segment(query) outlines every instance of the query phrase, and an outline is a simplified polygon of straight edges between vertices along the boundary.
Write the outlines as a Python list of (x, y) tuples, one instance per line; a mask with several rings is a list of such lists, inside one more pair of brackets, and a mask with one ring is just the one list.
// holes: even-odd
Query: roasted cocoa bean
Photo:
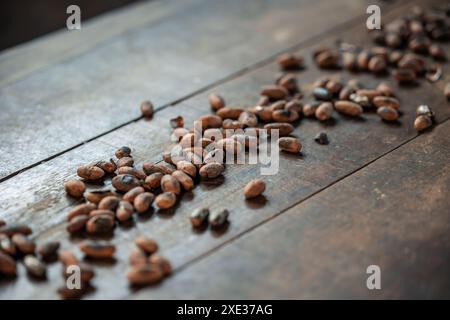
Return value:
[(38, 278), (46, 278), (46, 274), (47, 270), (46, 265), (43, 263), (36, 257), (32, 255), (28, 255), (24, 257), (23, 262), (28, 274), (33, 277)]
[(339, 94), (339, 100), (348, 100), (350, 99), (350, 95), (356, 92), (356, 89), (354, 87), (346, 85), (347, 86), (343, 87)]
[(134, 211), (134, 207), (133, 206), (130, 202), (126, 201), (120, 201), (119, 205), (116, 211), (116, 217), (120, 222), (124, 222), (130, 219), (131, 218)]
[(315, 102), (308, 103), (303, 106), (303, 113), (305, 117), (310, 117), (315, 115), (315, 111), (317, 108), (321, 103), (322, 102), (317, 101), (313, 101)]
[(317, 134), (314, 139), (318, 144), (325, 145), (329, 143), (327, 135), (325, 132), (321, 132)]
[(394, 97), (395, 95), (393, 90), (390, 85), (385, 82), (381, 82), (376, 88), (376, 91), (380, 92), (382, 95), (390, 97)]
[(191, 177), (182, 171), (181, 170), (177, 170), (173, 172), (172, 175), (179, 183), (183, 188), (184, 190), (188, 191), (193, 189), (194, 185), (194, 183)]
[(151, 174), (145, 179), (145, 181), (143, 185), (145, 189), (152, 190), (159, 188), (161, 183), (161, 180), (164, 175), (164, 174), (160, 172), (156, 172)]
[(293, 110), (290, 110), (292, 111), (285, 109), (281, 110), (277, 110), (273, 112), (272, 113), (272, 119), (277, 122), (294, 122), (299, 119), (299, 115), (297, 111)]
[(218, 177), (224, 171), (224, 167), (222, 164), (213, 162), (205, 165), (200, 168), (199, 173), (202, 178), (207, 178), (212, 179)]
[(148, 260), (149, 260), (150, 265), (154, 265), (159, 267), (162, 272), (163, 276), (167, 276), (171, 274), (172, 272), (172, 268), (170, 262), (166, 259), (158, 255), (154, 254), (155, 255), (151, 255)]
[(277, 62), (283, 70), (289, 70), (302, 68), (303, 64), (303, 58), (297, 55), (290, 53), (286, 53), (279, 55), (277, 58)]
[(430, 117), (425, 115), (420, 115), (415, 119), (414, 124), (414, 128), (419, 132), (431, 127), (432, 123), (432, 121)]
[(389, 107), (394, 109), (398, 109), (400, 106), (400, 104), (398, 100), (392, 97), (382, 96), (378, 96), (374, 98), (372, 102), (374, 106), (378, 107), (376, 108), (385, 107)]
[(214, 211), (211, 213), (210, 214), (208, 219), (209, 225), (213, 228), (219, 228), (223, 226), (227, 221), (228, 220), (229, 212), (227, 209), (222, 209), (224, 210)]
[(114, 195), (114, 193), (109, 189), (104, 189), (102, 190), (97, 190), (93, 191), (85, 192), (84, 196), (86, 200), (94, 204), (98, 204), (102, 199), (108, 196)]
[(317, 54), (314, 59), (316, 64), (319, 68), (326, 69), (330, 69), (337, 68), (339, 64), (339, 59), (340, 57), (338, 52), (333, 50), (326, 50)]
[(313, 95), (316, 99), (324, 101), (329, 101), (332, 99), (332, 95), (327, 89), (323, 88), (314, 88), (313, 91)]
[(16, 248), (14, 244), (8, 236), (4, 234), (0, 234), (0, 251), (2, 251), (7, 254), (11, 256), (15, 256), (17, 252)]
[(161, 281), (163, 277), (163, 273), (160, 267), (156, 265), (152, 264), (138, 264), (133, 266), (127, 273), (127, 278), (129, 283), (134, 286), (142, 286), (155, 284)]
[(298, 100), (294, 99), (286, 103), (285, 108), (287, 110), (292, 111), (296, 111), (298, 114), (299, 116), (302, 112), (303, 106), (301, 102)]
[(210, 212), (209, 209), (205, 208), (199, 208), (191, 212), (190, 216), (190, 220), (193, 227), (199, 227), (205, 222), (206, 222)]
[(112, 210), (104, 209), (98, 209), (90, 212), (89, 217), (93, 217), (101, 215), (106, 215), (114, 219), (115, 217), (115, 215), (113, 211)]
[(349, 71), (356, 71), (358, 68), (357, 61), (357, 57), (354, 53), (348, 52), (344, 52), (342, 55), (342, 63), (344, 68)]
[(384, 120), (389, 121), (393, 121), (397, 120), (399, 115), (398, 114), (397, 110), (391, 107), (387, 106), (382, 106), (377, 109), (377, 114)]
[(216, 115), (203, 115), (205, 116), (201, 116), (198, 120), (201, 124), (202, 130), (205, 130), (211, 128), (220, 128), (222, 125), (222, 118)]
[(415, 81), (416, 77), (416, 75), (413, 70), (412, 70), (408, 68), (395, 69), (393, 74), (396, 80), (401, 83), (406, 83)]
[(16, 263), (13, 258), (12, 258), (8, 255), (0, 251), (0, 274), (7, 276), (12, 276), (16, 275)]
[(176, 201), (176, 196), (174, 193), (170, 192), (166, 192), (159, 194), (155, 199), (155, 203), (158, 208), (162, 209), (166, 209), (170, 208), (175, 205)]
[(110, 258), (114, 255), (116, 249), (114, 245), (106, 242), (101, 241), (97, 241), (85, 240), (80, 243), (79, 247), (82, 253), (83, 252), (87, 257), (94, 258), (99, 258), (103, 259)]
[(316, 109), (315, 114), (316, 118), (321, 121), (324, 121), (330, 119), (334, 111), (332, 103), (328, 102), (323, 102), (325, 103), (320, 104), (318, 108)]
[(373, 56), (370, 60), (368, 66), (368, 70), (371, 72), (375, 74), (380, 74), (385, 73), (387, 69), (387, 65), (386, 61), (383, 57), (379, 56)]
[(167, 174), (168, 175), (164, 175), (161, 180), (161, 188), (163, 191), (164, 192), (171, 192), (177, 194), (175, 195), (179, 195), (181, 191), (181, 189), (180, 184), (176, 178), (171, 175)]
[(126, 192), (138, 186), (140, 186), (140, 182), (137, 178), (132, 175), (126, 174), (116, 176), (112, 179), (112, 183), (113, 187), (119, 191)]
[(360, 116), (363, 112), (363, 111), (362, 107), (358, 104), (350, 101), (341, 100), (335, 102), (335, 109), (339, 112), (346, 115), (355, 117)]
[(208, 96), (208, 100), (210, 105), (212, 109), (217, 110), (218, 110), (225, 107), (225, 101), (220, 95), (216, 94), (213, 93)]
[(149, 101), (145, 101), (141, 103), (140, 107), (141, 113), (144, 118), (150, 118), (153, 116), (154, 110), (153, 104)]
[(363, 97), (367, 97), (370, 103), (371, 102), (372, 104), (373, 99), (378, 96), (381, 96), (382, 94), (376, 90), (370, 89), (359, 89), (356, 91), (356, 95)]
[(255, 114), (258, 118), (260, 120), (264, 122), (268, 122), (272, 120), (272, 112), (269, 106), (256, 106), (251, 109), (251, 112)]
[(91, 165), (88, 165), (84, 166), (78, 167), (77, 171), (77, 175), (82, 178), (86, 180), (97, 180), (101, 178), (105, 175), (105, 173), (101, 168)]
[(249, 112), (246, 111), (241, 113), (238, 119), (239, 122), (243, 123), (244, 126), (251, 127), (255, 127), (258, 123), (258, 119), (256, 115), (250, 112)]
[(65, 250), (60, 250), (58, 254), (58, 258), (62, 264), (66, 267), (72, 265), (77, 265), (79, 264), (78, 260), (75, 256), (74, 254), (69, 251)]
[(100, 201), (98, 205), (98, 209), (102, 209), (114, 211), (116, 210), (120, 201), (120, 200), (118, 197), (114, 196), (107, 196)]
[(191, 163), (187, 161), (182, 160), (177, 163), (177, 169), (187, 174), (193, 178), (195, 178), (197, 174), (197, 170), (195, 166)]
[(158, 250), (158, 244), (152, 239), (148, 238), (144, 236), (137, 236), (139, 237), (135, 238), (135, 243), (137, 247), (146, 253), (150, 255), (154, 253)]
[(146, 178), (146, 174), (141, 170), (136, 169), (132, 167), (126, 166), (122, 166), (124, 167), (119, 167), (117, 172), (119, 175), (122, 174), (127, 174), (135, 176), (136, 178), (140, 180), (144, 180)]
[(40, 245), (37, 247), (37, 251), (41, 257), (44, 261), (51, 261), (55, 258), (57, 257), (58, 251), (60, 247), (60, 243), (57, 241), (50, 241)]
[(75, 198), (81, 198), (86, 190), (86, 186), (85, 185), (82, 181), (78, 180), (69, 180), (65, 182), (64, 183), (64, 188), (66, 192), (66, 193)]
[(137, 248), (132, 250), (129, 257), (129, 263), (132, 267), (133, 266), (140, 264), (147, 264), (148, 261), (147, 258), (146, 254), (141, 249)]
[(245, 186), (244, 191), (244, 195), (246, 199), (248, 199), (256, 197), (260, 195), (264, 192), (266, 188), (266, 184), (263, 180), (259, 179), (256, 179), (252, 180)]
[(434, 116), (434, 113), (430, 108), (428, 105), (419, 105), (417, 109), (416, 110), (416, 114), (417, 116), (422, 115), (428, 116), (431, 120)]
[(339, 95), (339, 93), (343, 86), (341, 82), (335, 80), (331, 80), (326, 84), (325, 89), (329, 91), (330, 94), (335, 96)]
[(67, 216), (67, 220), (69, 221), (75, 217), (78, 216), (82, 215), (87, 216), (91, 211), (96, 209), (97, 207), (97, 205), (93, 203), (85, 203), (76, 206), (70, 210)]
[(10, 237), (11, 237), (16, 234), (30, 235), (32, 232), (31, 228), (23, 224), (12, 224), (10, 225), (5, 225), (1, 227), (0, 228), (0, 234), (4, 234)]
[(126, 146), (123, 146), (121, 147), (115, 151), (115, 156), (119, 159), (125, 157), (130, 157), (131, 155), (131, 150), (130, 148)]
[(272, 130), (278, 130), (279, 135), (280, 137), (289, 135), (290, 134), (294, 131), (294, 127), (290, 124), (288, 123), (269, 123), (264, 126), (264, 129), (266, 129), (268, 134), (270, 135), (272, 132)]
[[(122, 199), (123, 201), (127, 201), (128, 202), (133, 203), (134, 200), (136, 196), (144, 192), (145, 192), (144, 188), (139, 186), (132, 189), (125, 193)], [(162, 174), (161, 175), (162, 177)]]
[(21, 234), (16, 234), (12, 236), (11, 240), (12, 242), (19, 251), (24, 254), (30, 254), (34, 253), (36, 246), (35, 242), (26, 237), (25, 235)]
[(358, 69), (362, 71), (368, 70), (369, 64), (369, 62), (372, 56), (369, 50), (362, 50), (357, 56), (357, 61)]
[(121, 167), (133, 167), (134, 163), (134, 159), (131, 157), (121, 157), (117, 162), (117, 166), (120, 170)]
[(314, 88), (325, 88), (328, 81), (330, 81), (331, 80), (327, 77), (322, 77), (318, 79), (312, 84), (313, 89)]
[(114, 227), (114, 219), (109, 215), (97, 215), (92, 217), (87, 221), (86, 225), (86, 229), (88, 233), (93, 234), (100, 234), (110, 232)]
[(241, 108), (225, 107), (218, 110), (217, 110), (216, 114), (223, 119), (231, 119), (235, 120), (238, 119), (242, 112), (244, 112), (245, 111)]
[(242, 129), (244, 128), (244, 124), (236, 120), (226, 119), (224, 120), (223, 121), (223, 128), (226, 129), (231, 129), (233, 130)]
[(284, 87), (277, 85), (266, 85), (261, 88), (260, 95), (266, 96), (273, 100), (279, 100), (284, 99), (288, 96), (288, 92)]
[(113, 159), (110, 159), (110, 161), (107, 161), (101, 160), (91, 164), (100, 168), (106, 173), (114, 173), (117, 168), (117, 166)]
[(141, 213), (145, 212), (149, 210), (155, 198), (154, 194), (150, 192), (146, 192), (139, 194), (134, 200), (134, 206), (135, 210), (139, 213)]
[(71, 234), (77, 233), (83, 231), (85, 228), (87, 222), (89, 221), (90, 217), (85, 215), (79, 215), (74, 217), (69, 221), (69, 222), (66, 228), (67, 231)]
[(301, 150), (302, 146), (300, 142), (297, 138), (291, 137), (282, 137), (278, 139), (278, 143), (280, 150), (292, 153), (299, 153)]

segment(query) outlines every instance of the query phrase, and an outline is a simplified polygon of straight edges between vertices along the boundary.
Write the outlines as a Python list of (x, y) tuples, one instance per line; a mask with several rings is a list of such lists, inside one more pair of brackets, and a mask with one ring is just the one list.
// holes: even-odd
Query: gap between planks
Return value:
[[(362, 20), (367, 15), (360, 15), (326, 30), (322, 33), (302, 41), (279, 51), (265, 58), (247, 66), (220, 79), (204, 86), (190, 93), (171, 102), (169, 102), (155, 109), (155, 113), (168, 107), (176, 105), (199, 94), (203, 93), (215, 87), (243, 76), (248, 73), (267, 65), (273, 62), (277, 56), (283, 53), (295, 51), (320, 41), (334, 36), (342, 31), (354, 26)], [(17, 175), (35, 167), (41, 164), (56, 158), (87, 143), (95, 140), (119, 129), (142, 119), (143, 117), (141, 116), (125, 122), (102, 133), (81, 142), (69, 148), (67, 148), (49, 157), (45, 158), (13, 172), (1, 178), (0, 183), (1, 183)], [(395, 10), (402, 6), (406, 6), (408, 4), (400, 3), (389, 5), (389, 10)], [(79, 57), (87, 53), (84, 53), (64, 59), (58, 62), (66, 62)], [(113, 37), (114, 38), (132, 31), (134, 28)], [(93, 47), (100, 47), (102, 43), (107, 43), (106, 39)], [(152, 21), (149, 25), (153, 23)]]

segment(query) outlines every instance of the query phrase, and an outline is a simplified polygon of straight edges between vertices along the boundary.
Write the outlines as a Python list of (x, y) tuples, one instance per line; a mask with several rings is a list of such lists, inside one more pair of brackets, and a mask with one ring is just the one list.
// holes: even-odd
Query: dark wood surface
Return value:
[[(113, 241), (119, 248), (113, 263), (93, 263), (98, 271), (93, 285), (98, 289), (85, 298), (197, 298), (318, 298), (361, 297), (416, 298), (447, 297), (450, 286), (444, 271), (449, 266), (448, 247), (449, 207), (448, 122), (450, 107), (441, 92), (443, 82), (431, 84), (423, 81), (417, 88), (397, 88), (404, 113), (397, 125), (382, 123), (375, 114), (365, 114), (362, 120), (353, 120), (334, 114), (334, 120), (324, 125), (309, 119), (301, 120), (295, 132), (303, 144), (302, 157), (281, 155), (278, 175), (263, 177), (268, 185), (264, 201), (244, 201), (241, 190), (248, 180), (259, 175), (259, 166), (239, 165), (227, 166), (223, 181), (214, 184), (203, 182), (189, 194), (184, 194), (175, 211), (153, 212), (136, 217), (133, 225), (116, 229)], [(130, 145), (137, 163), (161, 160), (161, 152), (169, 143), (169, 119), (181, 114), (188, 123), (209, 111), (206, 97), (211, 92), (221, 92), (230, 105), (252, 106), (257, 99), (260, 86), (272, 82), (278, 69), (271, 56), (277, 52), (298, 45), (299, 53), (306, 58), (307, 69), (298, 74), (301, 87), (307, 93), (316, 77), (325, 74), (344, 79), (355, 76), (370, 88), (382, 80), (366, 74), (354, 75), (343, 72), (319, 72), (310, 60), (311, 50), (320, 45), (333, 44), (337, 39), (370, 45), (364, 25), (365, 4), (348, 2), (287, 2), (268, 12), (269, 7), (249, 3), (246, 11), (235, 4), (219, 12), (198, 3), (174, 17), (183, 18), (185, 22), (164, 20), (163, 26), (150, 24), (125, 33), (98, 47), (94, 43), (89, 51), (70, 58), (68, 63), (62, 63), (54, 54), (55, 62), (28, 74), (25, 70), (22, 79), (2, 86), (2, 101), (17, 101), (26, 98), (27, 93), (18, 94), (19, 87), (35, 90), (42, 87), (36, 77), (61, 76), (64, 72), (80, 74), (75, 66), (98, 68), (88, 59), (98, 59), (105, 48), (114, 48), (109, 57), (124, 55), (116, 44), (139, 38), (148, 46), (125, 54), (132, 61), (111, 69), (114, 59), (101, 59), (110, 81), (99, 88), (91, 84), (103, 76), (90, 70), (88, 80), (59, 96), (57, 85), (50, 99), (62, 101), (59, 107), (43, 106), (41, 110), (51, 121), (46, 130), (53, 135), (42, 138), (35, 122), (25, 129), (20, 123), (33, 115), (18, 116), (17, 108), (8, 108), (23, 136), (37, 139), (36, 144), (24, 141), (16, 151), (13, 147), (20, 131), (4, 132), (10, 136), (1, 160), (4, 180), (0, 184), (0, 219), (31, 224), (38, 242), (54, 239), (61, 240), (63, 247), (80, 254), (75, 246), (81, 239), (67, 237), (63, 221), (67, 210), (76, 202), (66, 197), (61, 182), (75, 175), (76, 166), (97, 159), (107, 158), (121, 145)], [(176, 273), (160, 285), (134, 293), (128, 286), (124, 275), (133, 238), (140, 234), (150, 235), (160, 243), (161, 253), (171, 259)], [(31, 282), (21, 269), (16, 280), (1, 280), (0, 298), (57, 298), (55, 291), (62, 283), (60, 264), (52, 264), (49, 269), (49, 281)], [(229, 228), (220, 233), (192, 231), (187, 216), (197, 206), (209, 206), (213, 209), (227, 207), (231, 211)], [(182, 25), (197, 28), (209, 22), (213, 11), (221, 27), (238, 24), (241, 36), (230, 31), (230, 40), (216, 39), (206, 32), (188, 43), (188, 27), (180, 35), (184, 40), (176, 44), (158, 36)], [(174, 64), (147, 60), (146, 68), (156, 68), (149, 82), (139, 83), (146, 76), (133, 57), (140, 56), (155, 45), (151, 39), (158, 39), (158, 47), (174, 50), (174, 46), (180, 46)], [(437, 127), (431, 132), (418, 137), (412, 126), (415, 108), (420, 103), (430, 104), (436, 112)], [(139, 116), (137, 105), (141, 98), (144, 91), (160, 106), (187, 97), (173, 106), (161, 109), (151, 121), (140, 120), (126, 123)], [(379, 261), (387, 281), (381, 293), (370, 292), (364, 287), (365, 267)], [(90, 96), (94, 90), (99, 99), (114, 100), (114, 107), (96, 101), (95, 108), (80, 109), (80, 91)], [(395, 3), (382, 17), (388, 21), (402, 14), (410, 4)], [(312, 140), (320, 129), (328, 132), (331, 144), (322, 147)], [(250, 11), (258, 24), (242, 21), (234, 13)], [(269, 39), (256, 37), (242, 43), (242, 39), (254, 33), (270, 34)], [(420, 184), (432, 195), (420, 202)], [(346, 14), (330, 11), (338, 3), (347, 9)], [(331, 16), (325, 25), (318, 23), (315, 15)], [(210, 61), (211, 65), (192, 63), (194, 53), (199, 60)], [(424, 218), (434, 212), (432, 224), (426, 225)], [(91, 122), (93, 113), (100, 115), (96, 127)], [(131, 69), (127, 77), (120, 75), (120, 69)], [(199, 26), (191, 21), (204, 17)], [(186, 79), (199, 76), (200, 83)], [(7, 177), (18, 170), (25, 170), (13, 177)], [(48, 161), (37, 165), (33, 164), (49, 157)], [(80, 125), (78, 132), (69, 123)], [(306, 18), (298, 24), (298, 14)], [(82, 112), (68, 115), (69, 110)], [(160, 56), (170, 60), (169, 53)], [(369, 219), (377, 214), (371, 226)], [(114, 91), (100, 89), (104, 85)], [(426, 162), (422, 170), (417, 164)], [(31, 158), (22, 157), (27, 151)], [(85, 140), (93, 140), (79, 146)]]

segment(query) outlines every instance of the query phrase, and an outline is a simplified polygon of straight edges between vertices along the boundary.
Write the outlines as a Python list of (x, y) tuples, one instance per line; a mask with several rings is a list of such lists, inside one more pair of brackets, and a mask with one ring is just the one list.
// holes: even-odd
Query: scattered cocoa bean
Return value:
[(334, 111), (332, 103), (328, 102), (323, 102), (325, 103), (320, 104), (318, 108), (315, 111), (315, 115), (318, 120), (323, 121), (330, 119)]
[(385, 73), (387, 69), (387, 65), (386, 61), (383, 57), (376, 55), (378, 56), (373, 56), (370, 60), (368, 66), (368, 70), (373, 73), (376, 74), (380, 74)]
[(134, 207), (133, 206), (130, 202), (126, 201), (120, 201), (119, 205), (116, 211), (116, 217), (120, 222), (124, 222), (130, 219), (131, 218), (134, 211)]
[(16, 275), (16, 263), (13, 258), (12, 258), (8, 255), (0, 251), (0, 274), (7, 276), (12, 276)]
[(195, 227), (199, 227), (205, 222), (206, 222), (210, 212), (209, 213), (209, 209), (205, 208), (199, 208), (191, 212), (190, 217), (191, 224)]
[(195, 178), (197, 174), (197, 170), (195, 166), (191, 163), (187, 161), (182, 160), (177, 163), (177, 169), (187, 174), (193, 178)]
[(161, 183), (161, 180), (164, 175), (164, 174), (160, 172), (156, 172), (151, 174), (146, 178), (144, 183), (143, 186), (145, 189), (152, 190), (159, 188)]
[(282, 110), (276, 110), (272, 112), (272, 119), (277, 122), (293, 122), (299, 119), (299, 115), (297, 111), (293, 110), (290, 110), (284, 109)]
[(86, 225), (86, 229), (88, 233), (93, 234), (98, 234), (110, 232), (114, 227), (114, 220), (111, 216), (107, 215), (97, 215), (93, 217), (92, 217), (87, 221)]
[(135, 177), (131, 175), (125, 174), (116, 176), (112, 179), (112, 183), (113, 187), (119, 191), (126, 192), (138, 186), (141, 184), (139, 180)]
[(344, 52), (342, 56), (342, 63), (344, 68), (349, 71), (356, 71), (358, 68), (357, 61), (357, 57), (354, 53), (350, 52)]
[(401, 83), (406, 83), (415, 81), (416, 77), (416, 75), (413, 70), (412, 70), (408, 68), (401, 68), (394, 70), (393, 74), (396, 80)]
[(165, 277), (171, 274), (172, 272), (172, 268), (170, 262), (166, 259), (158, 255), (154, 254), (155, 255), (151, 255), (148, 260), (149, 260), (150, 265), (155, 265), (159, 267), (162, 272), (163, 276), (165, 276)]
[(146, 253), (151, 255), (151, 254), (155, 253), (158, 249), (158, 246), (156, 242), (152, 239), (148, 238), (144, 236), (137, 236), (139, 237), (135, 238), (135, 243), (137, 247)]
[(96, 241), (86, 240), (81, 242), (79, 246), (82, 253), (83, 252), (87, 257), (94, 258), (102, 258), (100, 259), (111, 258), (114, 254), (116, 249), (115, 246), (106, 242), (100, 241)]
[(208, 220), (209, 223), (212, 228), (219, 228), (224, 225), (227, 221), (228, 220), (229, 212), (228, 210), (224, 209), (225, 210), (216, 211), (212, 211), (214, 212), (210, 213)]
[(279, 55), (277, 58), (277, 63), (280, 65), (281, 69), (286, 70), (298, 69), (303, 67), (303, 61), (302, 57), (299, 56), (291, 53), (286, 53)]
[(109, 173), (114, 173), (117, 168), (117, 166), (113, 159), (110, 159), (110, 161), (105, 161), (103, 160), (93, 163), (93, 165), (98, 167), (102, 169), (104, 172)]
[(434, 113), (430, 108), (428, 105), (419, 105), (416, 111), (416, 115), (418, 116), (420, 115), (424, 115), (430, 118), (431, 120), (434, 116)]
[(32, 255), (26, 255), (23, 260), (23, 262), (28, 274), (36, 278), (40, 278), (41, 279), (46, 277), (47, 269), (45, 264), (41, 262), (38, 258)]
[(130, 157), (131, 153), (131, 149), (130, 148), (126, 146), (123, 146), (121, 147), (115, 151), (115, 156), (119, 159), (125, 157)]
[(120, 201), (120, 200), (118, 197), (114, 196), (107, 196), (100, 201), (98, 205), (98, 209), (102, 209), (114, 211), (116, 210)]
[(114, 193), (109, 189), (105, 189), (101, 190), (98, 190), (86, 192), (85, 193), (84, 195), (85, 199), (93, 204), (97, 204), (105, 197), (114, 195)]
[(398, 100), (392, 97), (382, 96), (377, 96), (372, 100), (373, 106), (374, 104), (377, 108), (385, 106), (385, 107), (389, 107), (394, 109), (398, 109), (400, 106), (400, 104)]
[(50, 241), (40, 245), (37, 247), (37, 251), (41, 257), (44, 261), (50, 261), (54, 259), (57, 255), (58, 251), (60, 247), (60, 243), (57, 241)]
[(134, 164), (134, 159), (131, 157), (121, 157), (117, 162), (117, 166), (118, 168), (125, 167), (132, 167)]
[(298, 86), (297, 79), (296, 75), (292, 74), (283, 74), (278, 80), (277, 78), (276, 84), (281, 86), (285, 88), (288, 92), (293, 93), (297, 93), (299, 90)]
[(83, 216), (88, 216), (91, 211), (96, 209), (97, 207), (97, 205), (93, 203), (85, 203), (76, 206), (70, 210), (67, 216), (67, 220), (69, 221), (75, 217), (78, 216), (82, 215)]
[(363, 112), (363, 111), (362, 107), (358, 104), (350, 101), (340, 100), (335, 102), (335, 108), (337, 111), (346, 115), (355, 117), (360, 116)]
[(10, 237), (11, 237), (16, 234), (30, 235), (32, 232), (31, 228), (25, 225), (21, 224), (13, 224), (9, 225), (5, 225), (1, 227), (0, 228), (0, 234), (4, 234)]
[(199, 173), (202, 178), (207, 178), (212, 179), (218, 177), (224, 171), (224, 167), (222, 164), (213, 162), (205, 165), (200, 168)]
[(277, 85), (266, 85), (261, 88), (260, 95), (266, 96), (273, 100), (279, 100), (284, 99), (288, 96), (288, 92), (284, 87)]
[(245, 186), (244, 191), (244, 195), (246, 199), (248, 199), (256, 197), (260, 195), (264, 192), (266, 188), (266, 184), (263, 180), (259, 179), (256, 179), (252, 180)]
[(226, 119), (224, 120), (223, 121), (223, 126), (222, 124), (223, 129), (231, 129), (233, 130), (242, 129), (244, 128), (244, 124), (236, 120)]
[(385, 82), (381, 82), (376, 88), (375, 90), (381, 93), (382, 95), (390, 97), (394, 97), (395, 96), (394, 91), (391, 87), (390, 85)]
[(11, 256), (15, 256), (17, 252), (16, 248), (14, 244), (8, 236), (4, 234), (0, 234), (0, 251), (2, 251), (7, 254)]
[(266, 129), (268, 134), (270, 135), (273, 129), (274, 130), (278, 130), (279, 135), (280, 137), (289, 135), (290, 134), (294, 131), (294, 127), (291, 124), (287, 123), (269, 123), (264, 126), (264, 129)]
[(84, 166), (82, 166), (77, 169), (77, 175), (82, 178), (86, 180), (97, 180), (101, 178), (105, 175), (105, 172), (100, 168), (96, 166), (88, 165)]
[(155, 284), (159, 282), (163, 277), (163, 273), (160, 267), (156, 265), (150, 264), (138, 264), (133, 266), (127, 273), (127, 277), (130, 284), (134, 286), (142, 286)]
[(387, 106), (382, 106), (377, 109), (377, 114), (384, 120), (389, 121), (393, 121), (397, 120), (399, 115), (398, 114), (397, 110), (391, 107)]
[(112, 210), (104, 209), (98, 209), (90, 212), (89, 216), (90, 218), (93, 217), (101, 215), (105, 215), (111, 217), (113, 220), (115, 217), (115, 215), (113, 211)]
[(119, 175), (122, 174), (127, 174), (135, 176), (136, 178), (140, 180), (144, 180), (146, 178), (146, 174), (141, 170), (136, 169), (132, 167), (127, 166), (123, 166), (118, 168), (117, 172)]
[(77, 233), (80, 232), (85, 229), (86, 223), (89, 221), (90, 217), (85, 215), (79, 215), (70, 219), (69, 223), (66, 228), (67, 231), (71, 234)]
[(171, 175), (167, 174), (168, 175), (164, 175), (161, 180), (161, 188), (163, 191), (164, 192), (171, 192), (177, 194), (175, 195), (179, 195), (181, 191), (181, 189), (180, 184), (176, 178)]
[(145, 192), (144, 188), (139, 186), (132, 189), (125, 193), (122, 199), (123, 201), (127, 201), (128, 202), (133, 203), (134, 200), (136, 196), (144, 192)]
[(69, 251), (65, 250), (60, 250), (58, 254), (58, 258), (62, 264), (66, 267), (73, 265), (77, 265), (79, 264), (78, 260), (75, 256), (74, 254)]
[(78, 180), (69, 180), (65, 182), (64, 181), (64, 186), (66, 193), (75, 198), (81, 198), (86, 190), (86, 186), (85, 185), (82, 181)]
[(159, 194), (155, 199), (155, 203), (158, 208), (162, 209), (166, 209), (170, 208), (175, 205), (176, 201), (176, 196), (174, 193), (170, 192), (166, 192)]
[(222, 125), (222, 118), (216, 115), (203, 115), (205, 116), (201, 116), (198, 120), (201, 124), (202, 130), (205, 130), (211, 128), (220, 128)]
[(324, 69), (333, 69), (338, 67), (339, 61), (339, 57), (340, 59), (339, 53), (333, 50), (329, 49), (330, 50), (324, 50), (319, 53), (315, 54), (315, 62), (318, 67)]
[(193, 189), (194, 185), (194, 183), (191, 177), (184, 172), (180, 170), (177, 170), (173, 172), (172, 175), (179, 183), (183, 188), (184, 190), (188, 191)]
[(278, 139), (278, 143), (279, 147), (282, 151), (285, 151), (291, 153), (299, 153), (301, 150), (302, 146), (300, 142), (297, 138), (291, 137), (282, 137)]
[(415, 119), (414, 124), (414, 128), (419, 132), (431, 127), (432, 123), (432, 121), (430, 117), (425, 115), (420, 115)]
[(316, 99), (324, 101), (329, 101), (332, 99), (332, 95), (327, 89), (318, 87), (313, 89), (313, 95)]
[(358, 69), (362, 71), (368, 70), (370, 60), (372, 56), (369, 50), (362, 50), (357, 56), (357, 61)]
[(303, 109), (303, 113), (305, 117), (310, 117), (315, 115), (315, 111), (317, 108), (321, 103), (320, 101), (313, 101), (315, 102), (308, 103), (304, 105)]
[(36, 246), (35, 242), (26, 237), (25, 235), (21, 234), (16, 234), (12, 236), (11, 240), (12, 242), (19, 251), (24, 254), (30, 254), (34, 253)]
[(129, 263), (132, 267), (133, 266), (140, 264), (147, 264), (147, 258), (146, 254), (142, 250), (138, 248), (139, 249), (133, 249), (130, 254), (129, 259)]
[(223, 119), (232, 119), (234, 120), (238, 119), (242, 112), (244, 112), (244, 110), (240, 108), (226, 107), (217, 110), (216, 114)]
[(154, 194), (150, 192), (145, 192), (136, 196), (134, 200), (134, 206), (135, 210), (139, 213), (141, 213), (145, 212), (149, 210), (155, 198)]
[(189, 133), (189, 130), (185, 128), (177, 128), (173, 130), (171, 137), (171, 141), (174, 142), (179, 142), (185, 135)]
[(218, 110), (225, 107), (225, 101), (220, 95), (216, 94), (211, 94), (208, 96), (208, 100), (212, 109), (217, 110)]
[(149, 101), (145, 101), (141, 103), (140, 107), (141, 113), (144, 118), (150, 118), (153, 116), (154, 110), (153, 104)]

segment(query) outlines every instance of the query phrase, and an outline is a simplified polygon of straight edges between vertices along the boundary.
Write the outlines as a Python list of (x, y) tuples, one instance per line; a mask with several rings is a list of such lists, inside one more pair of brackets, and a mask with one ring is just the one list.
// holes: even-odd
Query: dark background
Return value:
[(1, 32), (0, 41), (0, 50), (2, 50), (33, 39), (44, 34), (66, 27), (66, 20), (69, 15), (65, 12), (68, 6), (74, 4), (79, 6), (81, 10), (81, 22), (105, 12), (140, 0), (0, 0), (0, 28)]

